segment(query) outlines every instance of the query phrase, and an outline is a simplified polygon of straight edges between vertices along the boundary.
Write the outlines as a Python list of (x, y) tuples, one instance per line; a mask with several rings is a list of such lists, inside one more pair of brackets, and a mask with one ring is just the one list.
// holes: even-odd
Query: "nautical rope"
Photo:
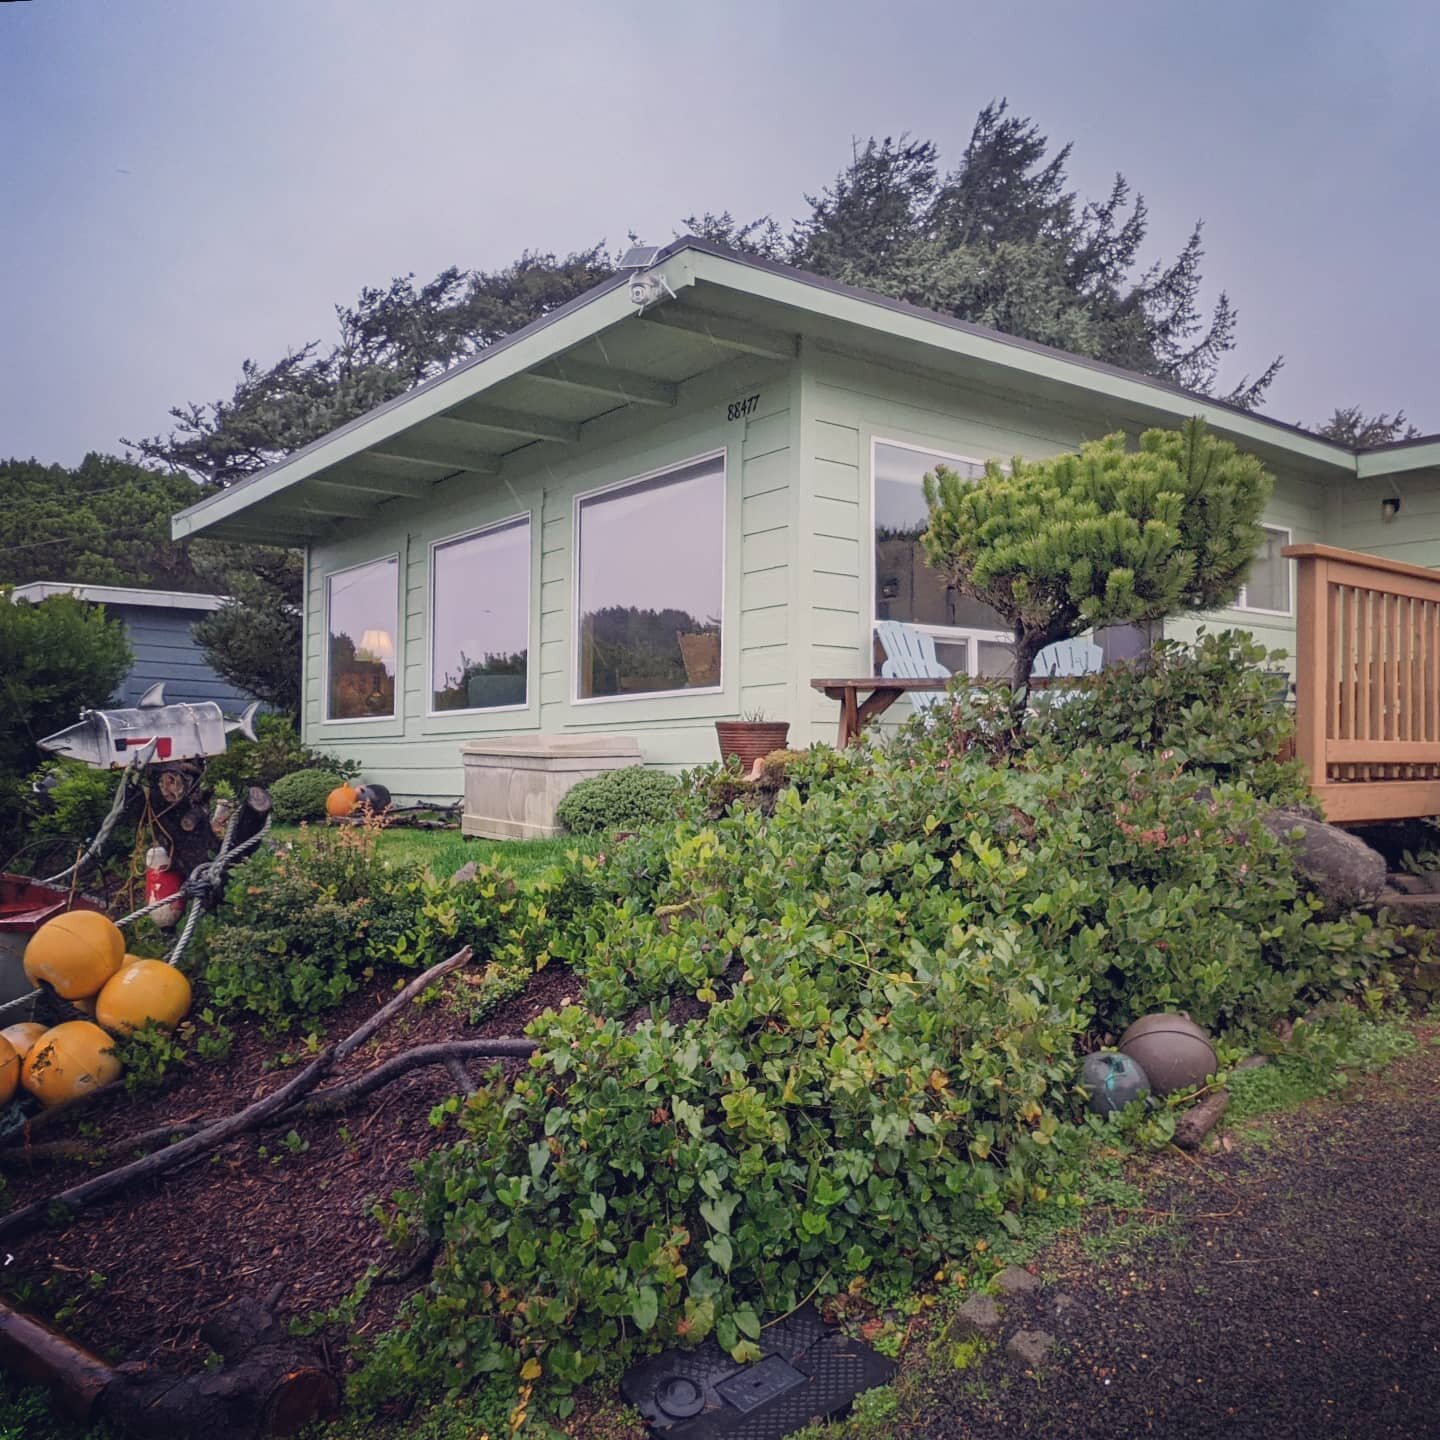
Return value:
[(148, 760), (157, 742), (153, 739), (127, 758), (110, 810), (95, 837), (85, 851), (71, 866), (55, 875), (37, 883), (48, 885), (57, 884), (75, 874), (101, 851), (125, 809), (130, 781), (138, 775), (139, 765)]

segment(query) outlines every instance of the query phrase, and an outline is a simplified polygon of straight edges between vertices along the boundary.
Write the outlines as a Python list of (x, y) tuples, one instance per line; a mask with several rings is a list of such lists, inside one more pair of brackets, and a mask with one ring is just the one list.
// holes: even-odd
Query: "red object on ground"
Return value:
[(29, 877), (4, 872), (0, 877), (0, 1002), (16, 998), (33, 989), (23, 970), (23, 955), (31, 936), (47, 921), (71, 909), (105, 913), (101, 904), (83, 895), (72, 895), (67, 888), (42, 884)]
[(146, 903), (151, 904), (175, 896), (173, 903), (161, 906), (150, 913), (150, 918), (159, 928), (170, 929), (177, 923), (183, 911), (183, 900), (179, 897), (183, 881), (178, 871), (172, 868), (170, 853), (162, 847), (156, 846), (148, 850), (146, 856)]

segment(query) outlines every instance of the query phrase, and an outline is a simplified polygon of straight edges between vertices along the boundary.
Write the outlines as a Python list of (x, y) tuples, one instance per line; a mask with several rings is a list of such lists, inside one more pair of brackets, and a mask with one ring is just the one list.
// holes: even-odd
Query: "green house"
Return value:
[(618, 275), (479, 355), (175, 517), (172, 532), (305, 547), (304, 739), (362, 763), (366, 775), (406, 798), (453, 799), (462, 792), (462, 746), (520, 757), (570, 755), (577, 774), (589, 754), (675, 768), (717, 758), (714, 721), (756, 711), (791, 724), (791, 745), (835, 737), (838, 706), (811, 688), (812, 677), (871, 674), (873, 621), (892, 617), (928, 628), (951, 667), (979, 675), (1005, 668), (1005, 638), (984, 610), (956, 595), (921, 561), (916, 540), (925, 515), (920, 478), (939, 461), (962, 471), (992, 458), (1047, 455), (1109, 432), (1175, 424), (1194, 414), (1263, 460), (1278, 478), (1263, 545), (1237, 607), (1217, 617), (1289, 652), (1295, 649), (1298, 581), (1283, 546), (1318, 542), (1426, 565), (1440, 563), (1440, 437), (1362, 452), (1147, 378), (688, 238), (630, 257)]

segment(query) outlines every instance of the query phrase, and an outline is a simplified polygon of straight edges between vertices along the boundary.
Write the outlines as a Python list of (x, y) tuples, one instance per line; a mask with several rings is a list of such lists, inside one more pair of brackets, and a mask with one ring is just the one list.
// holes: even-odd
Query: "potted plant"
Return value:
[(762, 710), (745, 711), (738, 720), (716, 721), (716, 729), (722, 761), (727, 761), (734, 755), (744, 770), (749, 770), (756, 761), (777, 750), (785, 748), (788, 734), (789, 722), (770, 721)]

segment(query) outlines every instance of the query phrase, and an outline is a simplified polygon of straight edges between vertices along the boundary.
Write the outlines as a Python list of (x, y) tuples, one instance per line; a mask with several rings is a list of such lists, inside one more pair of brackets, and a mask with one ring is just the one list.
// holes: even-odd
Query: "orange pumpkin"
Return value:
[(342, 818), (348, 816), (353, 812), (358, 801), (358, 791), (347, 783), (345, 783), (331, 791), (327, 797), (326, 804), (327, 815), (336, 818)]

